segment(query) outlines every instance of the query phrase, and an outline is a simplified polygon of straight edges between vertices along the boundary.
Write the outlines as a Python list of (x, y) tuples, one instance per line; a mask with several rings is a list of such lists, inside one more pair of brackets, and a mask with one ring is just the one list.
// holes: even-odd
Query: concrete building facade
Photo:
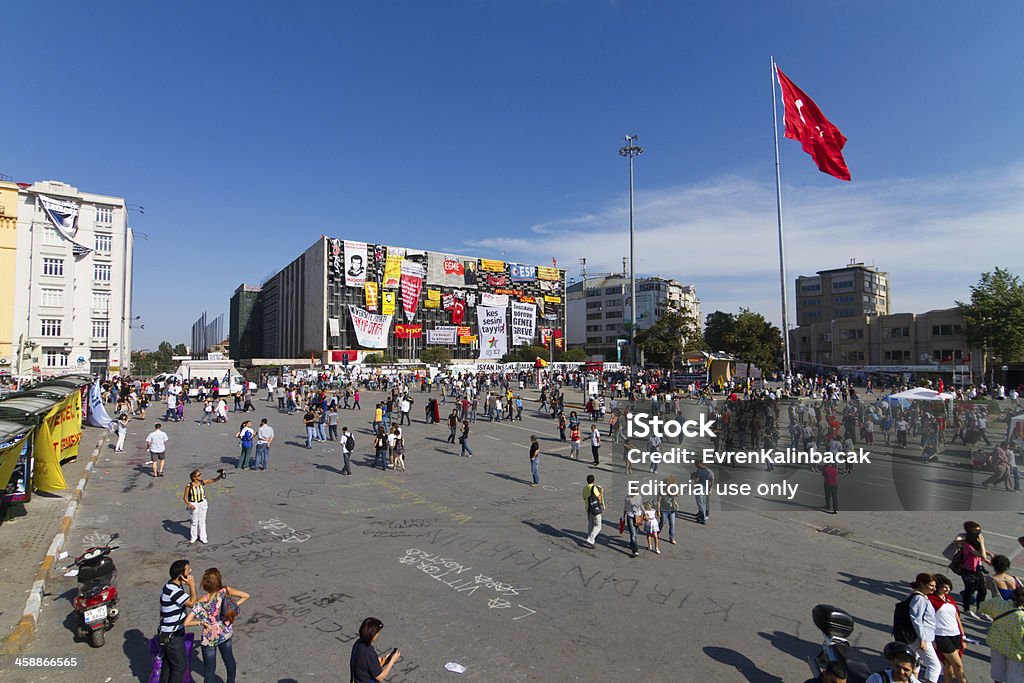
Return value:
[[(628, 276), (619, 273), (586, 278), (567, 286), (568, 344), (582, 345), (589, 356), (610, 361), (622, 360), (623, 347), (629, 338), (625, 325), (631, 321), (630, 280)], [(662, 277), (637, 278), (637, 330), (650, 328), (667, 311), (674, 311), (701, 322), (700, 301), (694, 286)]]
[[(538, 343), (542, 329), (557, 330), (559, 341), (565, 328), (565, 292), (564, 271), (553, 267), (536, 266), (380, 244), (369, 244), (322, 236), (301, 255), (257, 287), (243, 285), (235, 291), (230, 310), (231, 354), (239, 359), (277, 359), (322, 358), (331, 363), (371, 353), (387, 354), (400, 359), (416, 359), (425, 346), (446, 346), (454, 359), (477, 359), (480, 339), (477, 318), (477, 306), (506, 303), (506, 325), (511, 331), (512, 303), (531, 304), (537, 309), (533, 343)], [(392, 315), (381, 346), (361, 345), (351, 307), (358, 309), (355, 314)], [(400, 284), (407, 277), (392, 269), (405, 263), (423, 276), (417, 292)], [(404, 314), (403, 294), (415, 299), (415, 313), (411, 319)], [(514, 349), (513, 340), (508, 338), (508, 350)], [(235, 349), (248, 349), (249, 356)]]
[(891, 292), (887, 274), (873, 267), (851, 261), (845, 268), (818, 271), (815, 276), (799, 276), (796, 281), (796, 311), (797, 325), (813, 325), (841, 318), (865, 316), (886, 315), (890, 313)]
[(983, 364), (981, 350), (969, 348), (964, 329), (963, 317), (957, 308), (930, 311), (922, 314), (904, 313), (870, 316), (847, 317), (821, 323), (801, 326), (791, 331), (790, 341), (797, 371), (829, 371), (902, 374), (932, 374), (957, 375), (957, 383), (965, 375), (980, 376)]
[(44, 181), (31, 184), (19, 184), (17, 220), (17, 246), (13, 332), (15, 348), (13, 366), (18, 374), (58, 375), (70, 372), (89, 372), (102, 375), (128, 373), (131, 348), (132, 266), (133, 234), (128, 224), (127, 209), (124, 198), (82, 192), (63, 182)]

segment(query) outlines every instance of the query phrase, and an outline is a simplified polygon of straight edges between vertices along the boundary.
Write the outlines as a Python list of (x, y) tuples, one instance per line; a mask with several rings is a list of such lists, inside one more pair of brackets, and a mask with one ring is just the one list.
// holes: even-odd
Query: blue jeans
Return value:
[(306, 429), (307, 433), (306, 440), (306, 448), (311, 448), (312, 443), (316, 440), (317, 436), (317, 430), (315, 426), (307, 426)]
[(659, 524), (662, 535), (667, 529), (668, 535), (668, 540), (674, 541), (676, 516), (674, 511), (661, 511)]
[(259, 468), (266, 469), (269, 453), (269, 444), (258, 444), (256, 446), (254, 466)]
[(698, 511), (698, 520), (705, 520), (708, 515), (708, 496), (704, 495), (694, 495)]
[(373, 466), (376, 468), (379, 461), (381, 467), (385, 472), (387, 469), (387, 452), (388, 452), (386, 447), (378, 447), (375, 452), (375, 457)]
[(201, 646), (204, 669), (204, 683), (216, 683), (217, 650), (219, 650), (225, 664), (226, 672), (226, 683), (236, 683), (236, 663), (233, 655), (232, 644), (232, 639), (231, 638), (215, 646)]
[(474, 455), (472, 451), (469, 447), (468, 438), (462, 436), (461, 441), (461, 450), (460, 455), (463, 456), (467, 454), (471, 456)]
[(638, 530), (634, 523), (633, 517), (627, 515), (625, 526), (629, 534), (629, 546), (632, 553), (636, 555), (639, 551), (638, 538)]
[(534, 484), (540, 484), (539, 467), (539, 458), (534, 458), (536, 459), (531, 460), (531, 470)]
[(326, 436), (325, 425), (324, 421), (317, 424), (317, 434), (320, 441), (326, 441)]

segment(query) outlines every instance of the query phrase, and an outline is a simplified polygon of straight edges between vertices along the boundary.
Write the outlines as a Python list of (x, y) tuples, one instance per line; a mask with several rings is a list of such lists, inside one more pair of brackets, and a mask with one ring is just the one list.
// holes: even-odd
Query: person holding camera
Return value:
[(384, 625), (379, 619), (369, 617), (364, 619), (359, 629), (359, 637), (355, 642), (352, 649), (350, 659), (350, 679), (352, 683), (368, 683), (385, 680), (400, 656), (399, 648), (395, 648), (386, 656), (379, 656), (373, 645)]
[(186, 654), (184, 625), (188, 612), (195, 604), (197, 599), (194, 581), (189, 562), (184, 559), (179, 559), (170, 565), (168, 582), (163, 586), (160, 599), (160, 622), (158, 634), (158, 641), (161, 649), (162, 663), (160, 678), (161, 683), (183, 683), (186, 666)]
[(196, 543), (197, 539), (204, 544), (208, 544), (206, 521), (208, 509), (208, 503), (205, 493), (205, 486), (219, 481), (225, 477), (225, 473), (223, 469), (218, 470), (218, 477), (214, 479), (203, 479), (200, 470), (196, 469), (190, 473), (190, 480), (183, 495), (183, 500), (191, 512), (190, 544)]
[(250, 597), (249, 593), (223, 585), (221, 574), (217, 568), (210, 568), (203, 573), (201, 585), (206, 594), (198, 599), (185, 620), (184, 627), (199, 625), (203, 627), (201, 642), (204, 673), (204, 683), (215, 683), (218, 650), (225, 664), (226, 672), (226, 683), (236, 683), (236, 665), (232, 646), (233, 622), (238, 613), (238, 608)]

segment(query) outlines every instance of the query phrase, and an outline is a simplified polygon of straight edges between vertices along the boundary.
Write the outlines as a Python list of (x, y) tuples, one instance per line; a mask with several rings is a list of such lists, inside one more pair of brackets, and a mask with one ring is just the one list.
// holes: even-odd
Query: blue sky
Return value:
[(636, 133), (646, 153), (636, 161), (637, 271), (672, 276), (697, 285), (704, 313), (749, 306), (779, 321), (770, 55), (850, 139), (844, 152), (854, 180), (846, 184), (820, 173), (795, 141), (781, 140), (789, 279), (858, 259), (890, 272), (895, 312), (948, 307), (995, 264), (1024, 272), (1020, 235), (1024, 205), (1024, 146), (1019, 38), (1024, 9), (1020, 2), (581, 2), (479, 0), (440, 2), (288, 3), (22, 3), (5, 5), (5, 104), (0, 113), (5, 142), (0, 170), (19, 181), (62, 180), (87, 191), (123, 196), (147, 209), (131, 222), (150, 236), (136, 248), (135, 312), (146, 325), (135, 346), (187, 340), (191, 323), (204, 311), (223, 313), (237, 284), (258, 282), (290, 261), (321, 234), (544, 263), (553, 256), (578, 277), (577, 259), (587, 256), (590, 271), (617, 270), (628, 249), (627, 163), (616, 154), (625, 133)]

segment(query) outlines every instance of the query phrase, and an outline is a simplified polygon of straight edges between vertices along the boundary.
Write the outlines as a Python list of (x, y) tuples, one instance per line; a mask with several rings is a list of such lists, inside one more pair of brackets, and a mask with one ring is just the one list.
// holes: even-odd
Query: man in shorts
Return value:
[(166, 433), (163, 431), (160, 423), (156, 423), (152, 432), (146, 437), (146, 443), (150, 453), (154, 477), (162, 477), (165, 463), (166, 444), (169, 439)]

